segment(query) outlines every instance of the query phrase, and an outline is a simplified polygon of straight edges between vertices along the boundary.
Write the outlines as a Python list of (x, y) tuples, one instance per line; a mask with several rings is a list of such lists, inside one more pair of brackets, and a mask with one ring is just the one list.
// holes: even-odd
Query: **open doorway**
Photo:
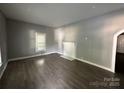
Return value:
[(116, 59), (115, 62), (116, 60), (115, 67), (115, 72), (124, 73), (124, 33), (120, 34), (117, 38), (117, 42), (116, 55)]
[[(118, 68), (120, 68), (121, 63), (120, 62), (117, 62), (119, 59), (122, 60), (122, 62), (124, 62), (124, 60), (123, 59), (121, 59), (123, 57), (122, 55), (119, 55), (123, 53), (120, 53), (120, 51), (122, 51), (123, 50), (124, 51), (122, 48), (122, 47), (124, 47), (124, 44), (121, 43), (124, 42), (122, 38), (123, 36), (122, 35), (124, 35), (124, 29), (121, 30), (115, 33), (113, 38), (113, 48), (112, 48), (112, 67), (111, 67), (111, 71), (115, 73), (115, 72), (118, 72), (119, 69)], [(121, 42), (120, 45), (118, 46), (119, 42)], [(119, 57), (122, 56), (121, 58)], [(120, 41), (119, 41), (120, 40)], [(120, 49), (121, 48), (121, 49)], [(120, 70), (121, 70), (121, 69)]]

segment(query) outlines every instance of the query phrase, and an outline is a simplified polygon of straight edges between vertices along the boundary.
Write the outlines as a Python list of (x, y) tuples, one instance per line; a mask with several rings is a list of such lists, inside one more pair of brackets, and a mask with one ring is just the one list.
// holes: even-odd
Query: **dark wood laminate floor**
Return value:
[[(105, 70), (87, 64), (76, 60), (70, 61), (59, 56), (61, 55), (58, 54), (51, 54), (49, 55), (32, 58), (27, 59), (18, 61), (10, 62), (7, 67), (0, 81), (0, 88), (17, 89), (37, 89), (37, 88), (41, 89), (45, 88), (46, 89), (52, 88), (57, 89), (55, 88), (62, 89), (72, 89), (93, 88), (124, 88), (124, 75), (119, 73), (114, 74)], [(107, 79), (112, 79), (111, 78), (116, 79), (114, 78), (118, 78), (121, 80), (119, 81), (114, 82), (116, 86), (112, 86), (111, 82), (112, 81)], [(104, 81), (105, 77), (108, 81)], [(120, 85), (116, 84), (119, 83)]]

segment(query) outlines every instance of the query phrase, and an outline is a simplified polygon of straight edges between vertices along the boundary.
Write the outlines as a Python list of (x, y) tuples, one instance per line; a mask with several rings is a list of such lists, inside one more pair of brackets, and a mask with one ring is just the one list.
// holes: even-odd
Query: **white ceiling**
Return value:
[(81, 4), (82, 3), (78, 4), (74, 3), (72, 4), (68, 3), (58, 4), (45, 4), (41, 3), (35, 4), (31, 3), (33, 4), (0, 4), (0, 8), (8, 18), (10, 18), (27, 22), (43, 25), (54, 27), (57, 27), (68, 24), (81, 20), (86, 19), (91, 17), (100, 15), (111, 11), (121, 9), (119, 8), (124, 8), (124, 4), (83, 4), (85, 3)]

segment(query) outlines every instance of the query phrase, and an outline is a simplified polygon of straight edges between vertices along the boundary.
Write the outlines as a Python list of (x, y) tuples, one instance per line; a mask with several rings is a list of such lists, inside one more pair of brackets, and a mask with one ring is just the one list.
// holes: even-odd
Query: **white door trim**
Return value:
[(115, 60), (116, 62), (116, 57), (117, 45), (117, 39), (120, 34), (124, 33), (124, 29), (122, 30), (121, 30), (115, 33), (113, 38), (113, 42), (112, 53), (112, 69), (111, 67), (112, 71), (113, 72), (115, 73), (115, 62), (116, 64)]

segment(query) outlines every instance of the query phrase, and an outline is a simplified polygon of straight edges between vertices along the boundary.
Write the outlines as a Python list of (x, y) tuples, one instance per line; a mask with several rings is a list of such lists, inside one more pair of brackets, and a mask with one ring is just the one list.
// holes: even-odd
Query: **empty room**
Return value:
[(0, 89), (95, 89), (117, 89), (124, 88), (124, 3), (61, 3), (0, 3)]

